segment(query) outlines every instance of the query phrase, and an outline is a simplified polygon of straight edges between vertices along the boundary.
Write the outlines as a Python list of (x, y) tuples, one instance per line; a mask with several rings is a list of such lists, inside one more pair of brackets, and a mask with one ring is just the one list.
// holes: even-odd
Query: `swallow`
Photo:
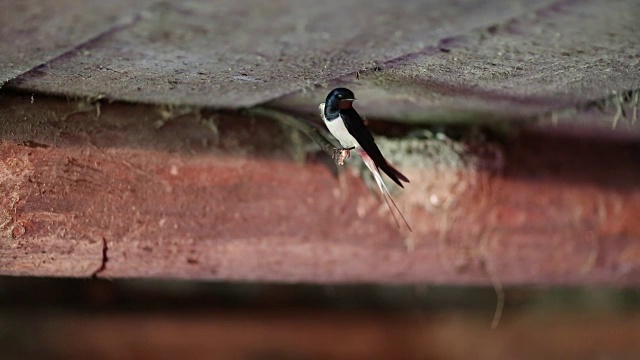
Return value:
[(409, 183), (409, 179), (389, 163), (384, 157), (376, 144), (373, 136), (366, 126), (364, 122), (352, 105), (356, 99), (354, 93), (346, 88), (336, 88), (329, 93), (324, 103), (319, 104), (320, 114), (329, 131), (343, 147), (338, 149), (338, 163), (342, 164), (344, 159), (349, 159), (351, 149), (355, 150), (360, 156), (367, 167), (372, 173), (386, 203), (398, 227), (400, 226), (389, 202), (389, 199), (409, 230), (411, 229), (406, 220), (391, 197), (388, 189), (383, 180), (380, 170), (384, 173), (399, 186), (404, 188), (402, 182)]

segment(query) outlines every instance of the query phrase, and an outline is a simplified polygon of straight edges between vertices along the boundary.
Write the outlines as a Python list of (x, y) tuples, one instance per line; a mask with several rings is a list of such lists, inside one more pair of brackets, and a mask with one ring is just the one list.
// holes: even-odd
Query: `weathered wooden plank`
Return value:
[[(640, 10), (640, 2), (620, 0), (606, 2), (588, 0), (584, 1), (559, 1), (547, 7), (521, 15), (508, 21), (443, 39), (438, 44), (411, 55), (380, 64), (380, 68), (360, 72), (357, 77), (351, 74), (329, 83), (333, 86), (346, 86), (354, 90), (369, 117), (426, 124), (433, 122), (476, 122), (483, 120), (522, 121), (523, 117), (536, 117), (546, 112), (582, 106), (592, 101), (608, 99), (614, 113), (616, 104), (624, 101), (626, 92), (640, 89), (640, 72), (634, 70), (640, 67), (637, 55), (640, 49), (640, 26), (636, 18)], [(327, 94), (325, 87), (303, 92), (297, 92), (275, 100), (272, 105), (290, 110), (294, 108), (314, 113), (317, 105)], [(628, 102), (638, 104), (637, 95)], [(633, 117), (630, 110), (627, 115), (630, 122)]]
[[(326, 164), (305, 151), (306, 140), (270, 119), (250, 119), (240, 114), (184, 113), (140, 105), (106, 104), (99, 108), (53, 99), (5, 96), (1, 118), (0, 173), (1, 208), (0, 274), (11, 275), (140, 277), (307, 282), (417, 282), (483, 284), (499, 281), (508, 284), (532, 283), (638, 285), (640, 281), (640, 186), (640, 170), (637, 165), (640, 147), (637, 141), (531, 131), (504, 146), (492, 143), (460, 143), (446, 139), (378, 140), (383, 149), (413, 182), (394, 196), (415, 230), (411, 233), (396, 228), (382, 202), (349, 170), (338, 180)], [(307, 156), (306, 164), (294, 160)]]
[(153, 0), (112, 0), (108, 1), (66, 0), (5, 0), (0, 3), (0, 87), (8, 80), (54, 59), (90, 40), (134, 21), (141, 9), (153, 2)]
[(15, 79), (9, 86), (24, 90), (85, 97), (105, 96), (110, 99), (159, 104), (186, 104), (227, 108), (237, 108), (259, 104), (331, 79), (351, 74), (378, 62), (391, 60), (437, 44), (441, 38), (459, 35), (476, 28), (484, 28), (551, 4), (552, 0), (518, 1), (497, 0), (453, 2), (444, 0), (432, 1), (411, 0), (399, 4), (387, 1), (333, 1), (298, 0), (277, 2), (220, 0), (214, 1), (191, 0), (179, 2), (166, 1), (146, 9), (142, 17), (129, 27), (102, 37), (79, 50)]

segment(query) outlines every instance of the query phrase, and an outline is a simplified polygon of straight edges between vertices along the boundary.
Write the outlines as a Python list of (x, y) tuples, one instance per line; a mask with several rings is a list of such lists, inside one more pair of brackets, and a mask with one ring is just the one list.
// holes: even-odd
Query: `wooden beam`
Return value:
[[(213, 114), (195, 110), (121, 104), (89, 104), (52, 98), (36, 98), (33, 105), (29, 96), (3, 95), (0, 111), (0, 193), (0, 275), (141, 277), (302, 282), (420, 282), (462, 284), (593, 284), (640, 285), (640, 166), (640, 144), (636, 141), (567, 135), (541, 131), (524, 133), (505, 146), (490, 143), (464, 144), (443, 140), (416, 141), (410, 152), (391, 153), (412, 183), (394, 195), (415, 231), (398, 230), (377, 196), (351, 170), (336, 178), (328, 158), (305, 153), (309, 139), (270, 119), (251, 118), (238, 114)], [(433, 151), (447, 141), (455, 160)]]

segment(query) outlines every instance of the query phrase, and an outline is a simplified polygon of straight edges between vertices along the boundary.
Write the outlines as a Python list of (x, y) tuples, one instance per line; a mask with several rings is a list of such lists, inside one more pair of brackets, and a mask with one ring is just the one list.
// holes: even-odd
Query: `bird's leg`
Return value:
[(344, 165), (344, 160), (349, 159), (350, 157), (350, 150), (352, 150), (356, 147), (352, 147), (348, 148), (338, 148), (334, 149), (333, 157), (335, 160), (336, 164), (340, 165)]

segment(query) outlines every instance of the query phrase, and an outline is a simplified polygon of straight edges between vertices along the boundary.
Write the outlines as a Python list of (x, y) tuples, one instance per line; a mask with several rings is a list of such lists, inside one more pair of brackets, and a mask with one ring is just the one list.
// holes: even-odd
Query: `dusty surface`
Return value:
[(129, 277), (175, 277), (236, 280), (269, 280), (293, 282), (417, 282), (489, 284), (497, 279), (505, 283), (540, 283), (637, 285), (640, 278), (640, 229), (635, 221), (640, 213), (640, 174), (636, 165), (640, 150), (637, 143), (531, 134), (504, 148), (492, 143), (458, 143), (445, 139), (380, 140), (381, 147), (413, 183), (394, 195), (414, 229), (413, 233), (397, 230), (383, 204), (349, 170), (338, 180), (328, 166), (310, 153), (305, 164), (293, 160), (306, 152), (298, 137), (275, 121), (220, 114), (170, 114), (163, 108), (113, 104), (95, 107), (53, 98), (4, 97), (0, 174), (3, 194), (0, 248), (0, 273), (8, 275), (33, 275)]
[[(607, 98), (640, 87), (640, 26), (636, 15), (640, 13), (640, 3), (632, 1), (558, 1), (552, 5), (494, 25), (441, 40), (435, 45), (413, 54), (381, 64), (379, 70), (360, 72), (358, 81), (353, 74), (331, 82), (332, 86), (343, 85), (353, 89), (360, 101), (357, 105), (372, 117), (408, 122), (479, 122), (488, 120), (517, 121), (558, 109), (579, 107), (592, 101)], [(311, 113), (315, 111), (314, 104), (322, 102), (327, 92), (323, 87), (313, 91), (293, 94), (273, 102), (273, 106), (289, 109), (293, 108)]]
[(18, 0), (0, 1), (0, 86), (11, 79), (34, 68), (51, 61), (82, 44), (115, 30), (133, 21), (136, 13), (154, 1), (150, 0), (137, 0), (133, 1), (123, 0), (104, 1), (96, 0)]
[[(91, 97), (99, 96), (130, 101), (226, 107), (255, 105), (318, 84), (382, 64), (387, 67), (410, 58), (419, 58), (415, 68), (398, 69), (397, 76), (432, 74), (434, 66), (423, 59), (444, 46), (448, 50), (456, 49), (457, 39), (477, 36), (478, 32), (487, 36), (488, 50), (475, 56), (476, 49), (467, 49), (469, 61), (457, 51), (448, 54), (445, 61), (456, 70), (452, 73), (441, 67), (438, 75), (451, 85), (475, 88), (474, 80), (483, 80), (490, 74), (485, 88), (503, 85), (505, 76), (519, 77), (518, 69), (538, 74), (555, 61), (548, 45), (580, 65), (593, 63), (597, 57), (598, 43), (579, 49), (573, 46), (595, 38), (611, 44), (608, 58), (621, 66), (609, 69), (609, 76), (625, 77), (638, 60), (634, 57), (628, 58), (629, 44), (636, 41), (633, 13), (638, 6), (632, 2), (620, 2), (607, 7), (589, 2), (505, 2), (428, 2), (414, 1), (398, 6), (381, 1), (322, 4), (311, 2), (251, 3), (190, 1), (179, 4), (166, 2), (147, 6), (132, 23), (87, 42), (73, 51), (15, 80), (11, 86), (22, 89)], [(586, 26), (577, 20), (585, 16), (605, 15), (607, 21), (595, 22), (618, 26), (612, 29), (615, 38), (595, 24), (592, 34), (570, 30), (560, 38), (553, 28), (566, 29), (562, 24), (567, 21)], [(563, 68), (563, 78), (570, 82), (574, 77), (572, 63)], [(548, 81), (540, 79), (527, 85), (544, 87)], [(484, 48), (487, 44), (482, 40), (471, 45)], [(631, 76), (630, 82), (637, 85), (637, 76)], [(510, 56), (514, 51), (523, 56)], [(520, 27), (514, 35), (513, 27)]]
[[(315, 87), (348, 82), (364, 100), (371, 116), (409, 121), (461, 118), (471, 122), (481, 114), (501, 118), (533, 114), (607, 97), (614, 91), (626, 91), (640, 88), (639, 62), (640, 28), (635, 16), (640, 10), (636, 1), (486, 1), (408, 1), (400, 5), (385, 1), (326, 2), (304, 1), (263, 2), (205, 1), (193, 0), (179, 3), (147, 1), (126, 8), (114, 2), (67, 3), (59, 9), (61, 16), (42, 18), (47, 9), (25, 4), (25, 19), (9, 17), (3, 36), (3, 53), (12, 54), (0, 67), (5, 80), (23, 73), (6, 86), (11, 89), (136, 102), (235, 108), (260, 104), (293, 93), (295, 97), (282, 100), (278, 106), (314, 108), (327, 91), (307, 92)], [(39, 29), (35, 36), (44, 46), (25, 47), (34, 35), (24, 27)], [(91, 14), (113, 13), (94, 22)], [(26, 71), (43, 62), (47, 65)], [(5, 2), (8, 7), (19, 5)]]
[(113, 99), (164, 104), (190, 104), (230, 108), (258, 104), (336, 78), (436, 46), (441, 40), (497, 24), (549, 5), (551, 1), (514, 1), (495, 0), (458, 2), (440, 1), (425, 2), (419, 1), (404, 2), (402, 6), (384, 1), (374, 1), (320, 3), (313, 1), (288, 1), (277, 3), (220, 1), (214, 2), (192, 1), (177, 3), (165, 2), (149, 6), (128, 26), (112, 31), (41, 67), (13, 81), (10, 87), (31, 91), (90, 97), (103, 96)]

